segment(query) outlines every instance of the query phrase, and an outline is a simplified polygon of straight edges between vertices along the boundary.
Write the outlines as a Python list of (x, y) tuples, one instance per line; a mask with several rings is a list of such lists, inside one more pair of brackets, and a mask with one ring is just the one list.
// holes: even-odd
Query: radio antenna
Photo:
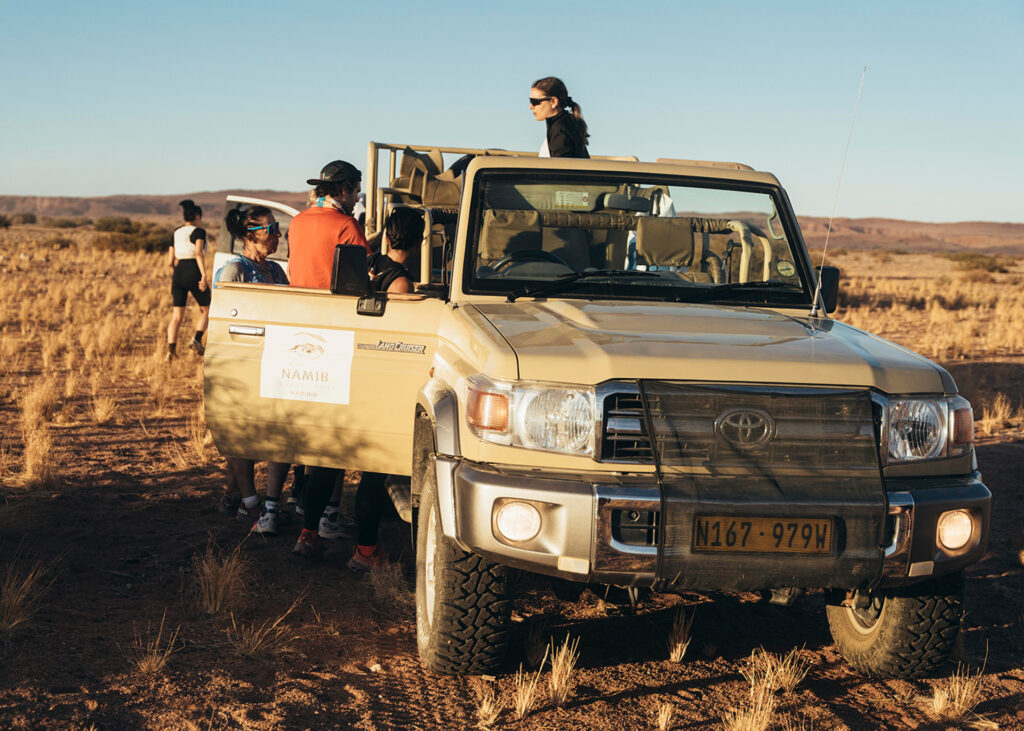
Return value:
[[(834, 194), (832, 209), (828, 224), (820, 267), (824, 266), (830, 234), (835, 213), (841, 184), (857, 112), (863, 88), (864, 78), (867, 70), (864, 65), (860, 81), (855, 106), (851, 120), (848, 136), (842, 159), (841, 167)], [(821, 275), (819, 271), (810, 313), (810, 317), (817, 317), (821, 298)]]

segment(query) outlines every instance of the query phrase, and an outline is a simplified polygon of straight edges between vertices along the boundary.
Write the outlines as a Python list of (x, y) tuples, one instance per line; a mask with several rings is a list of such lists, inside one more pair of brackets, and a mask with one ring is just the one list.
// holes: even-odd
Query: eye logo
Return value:
[(314, 360), (319, 358), (324, 355), (325, 351), (324, 342), (323, 338), (309, 333), (299, 333), (295, 344), (288, 349), (292, 354), (305, 359)]

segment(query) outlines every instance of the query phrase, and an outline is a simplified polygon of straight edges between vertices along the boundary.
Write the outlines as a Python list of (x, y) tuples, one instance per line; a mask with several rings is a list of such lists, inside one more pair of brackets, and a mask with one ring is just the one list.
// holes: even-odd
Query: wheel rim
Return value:
[(435, 558), (437, 541), (434, 516), (433, 512), (434, 508), (430, 507), (431, 512), (428, 517), (425, 540), (425, 551), (424, 584), (426, 620), (428, 626), (432, 626), (435, 598)]
[(852, 606), (847, 608), (847, 612), (850, 623), (854, 630), (861, 634), (869, 634), (873, 632), (880, 619), (885, 605), (883, 596), (873, 596), (867, 607), (862, 609)]

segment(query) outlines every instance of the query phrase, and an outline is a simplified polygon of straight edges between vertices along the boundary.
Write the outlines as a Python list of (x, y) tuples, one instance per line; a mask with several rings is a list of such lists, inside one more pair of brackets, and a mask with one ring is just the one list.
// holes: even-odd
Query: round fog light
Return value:
[(962, 509), (944, 512), (939, 518), (937, 528), (938, 539), (941, 546), (949, 550), (956, 551), (967, 545), (973, 535), (973, 522), (968, 512)]
[(518, 542), (527, 541), (533, 538), (539, 533), (541, 526), (541, 516), (536, 507), (524, 502), (507, 502), (498, 509), (495, 518), (495, 526), (502, 536), (508, 540)]

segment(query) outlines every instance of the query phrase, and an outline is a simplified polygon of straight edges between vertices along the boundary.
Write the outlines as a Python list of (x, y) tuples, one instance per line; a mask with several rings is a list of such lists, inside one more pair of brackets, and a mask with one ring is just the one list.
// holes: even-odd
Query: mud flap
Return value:
[(659, 475), (661, 502), (658, 578), (662, 590), (716, 589), (749, 591), (777, 587), (871, 587), (881, 577), (886, 501), (877, 449), (876, 428), (869, 390), (687, 384), (644, 380), (638, 385)]

